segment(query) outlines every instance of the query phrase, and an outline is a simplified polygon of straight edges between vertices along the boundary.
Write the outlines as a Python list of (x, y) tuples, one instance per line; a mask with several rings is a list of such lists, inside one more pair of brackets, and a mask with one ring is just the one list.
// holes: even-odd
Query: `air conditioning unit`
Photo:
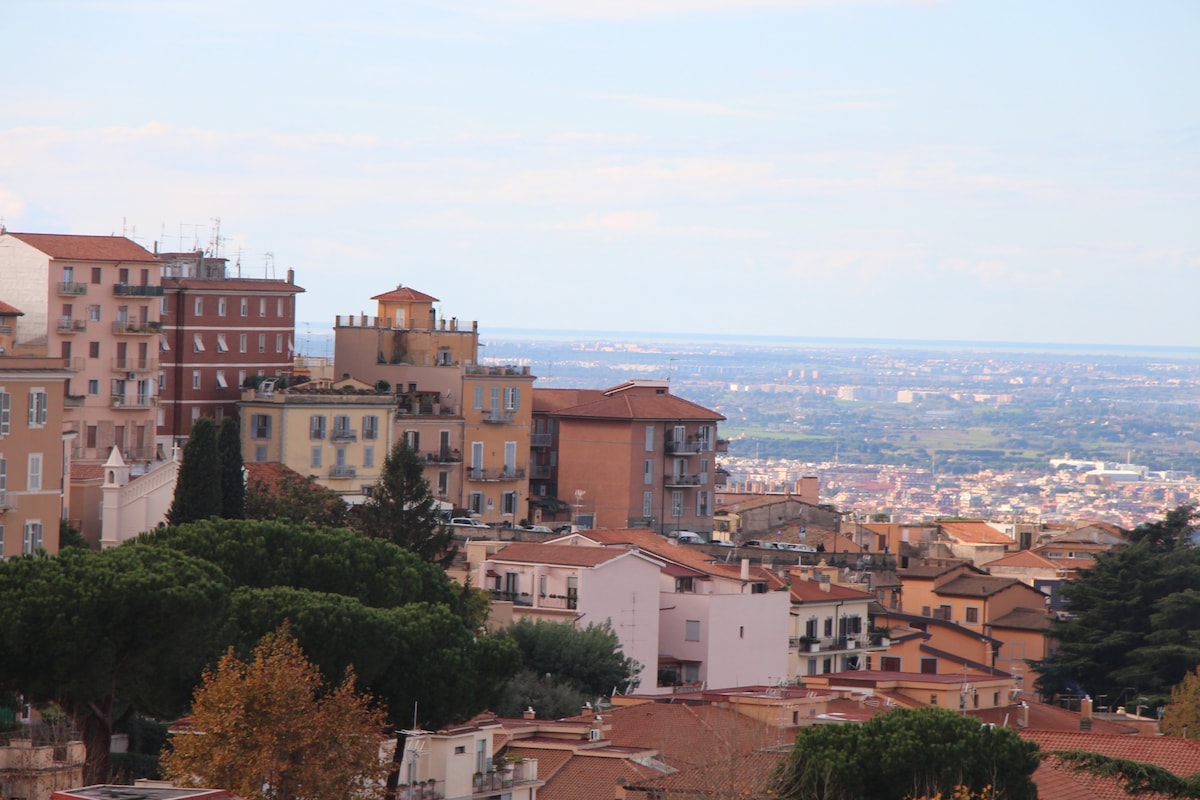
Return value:
[(126, 380), (131, 381), (136, 380), (137, 376), (136, 372), (127, 372)]

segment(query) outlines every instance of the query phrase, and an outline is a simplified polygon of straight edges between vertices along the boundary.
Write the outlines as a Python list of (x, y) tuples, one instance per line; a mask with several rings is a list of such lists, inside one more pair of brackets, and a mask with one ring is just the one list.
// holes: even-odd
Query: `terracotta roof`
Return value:
[[(1080, 713), (1038, 701), (1032, 694), (1021, 694), (1028, 708), (1028, 729), (1046, 732), (1059, 731), (1074, 733), (1079, 733)], [(1014, 705), (988, 709), (968, 710), (968, 714), (982, 721), (1012, 728), (1017, 728), (1018, 709)], [(1137, 730), (1131, 726), (1119, 723), (1101, 716), (1094, 716), (1091, 735), (1103, 734), (1118, 735), (1127, 735), (1136, 734)]]
[(243, 465), (247, 473), (248, 483), (259, 482), (269, 489), (273, 489), (284, 476), (292, 476), (304, 479), (302, 474), (279, 462), (248, 462)]
[(537, 771), (539, 780), (549, 781), (571, 757), (572, 752), (566, 749), (546, 747), (523, 747), (518, 744), (517, 746), (509, 746), (506, 751), (512, 755), (528, 759), (536, 759), (538, 763)]
[(9, 231), (9, 235), (55, 259), (65, 259), (85, 261), (119, 261), (160, 263), (158, 258), (140, 245), (125, 237), (54, 234), (21, 233)]
[(209, 280), (186, 278), (163, 278), (162, 285), (167, 292), (179, 289), (202, 290), (217, 292), (235, 292), (240, 291), (252, 293), (302, 293), (306, 291), (301, 287), (283, 280), (234, 278)]
[[(1045, 756), (1032, 776), (1038, 788), (1038, 797), (1056, 800), (1127, 800), (1131, 797), (1125, 790), (1121, 781), (1114, 777), (1097, 777), (1084, 772), (1077, 772), (1055, 756)], [(1136, 795), (1141, 800), (1165, 800), (1170, 796), (1157, 792)]]
[(102, 463), (96, 462), (87, 462), (71, 461), (71, 467), (70, 478), (72, 483), (92, 481), (98, 481), (102, 479), (104, 474), (104, 468)]
[(552, 413), (563, 408), (568, 408), (603, 397), (603, 393), (599, 390), (591, 389), (551, 389), (534, 387), (533, 392), (533, 412)]
[(995, 567), (1036, 568), (1059, 570), (1059, 566), (1052, 561), (1030, 550), (1022, 550), (1017, 552), (989, 562), (984, 567), (989, 570)]
[(1013, 539), (997, 530), (987, 522), (979, 521), (938, 521), (938, 525), (944, 533), (964, 544), (997, 544), (1010, 545), (1015, 543)]
[(664, 774), (660, 770), (646, 766), (614, 753), (606, 753), (602, 750), (586, 750), (575, 753), (537, 793), (539, 800), (612, 800), (619, 778), (628, 783), (639, 783)]
[(398, 286), (396, 289), (374, 296), (370, 299), (390, 302), (439, 302), (438, 298), (436, 298), (408, 287)]
[(957, 561), (953, 563), (936, 565), (916, 564), (897, 571), (902, 581), (907, 578), (920, 579), (934, 579), (959, 568), (966, 567), (978, 574), (984, 574), (983, 570), (978, 568), (966, 561)]
[[(793, 602), (818, 602), (824, 600), (854, 600), (869, 601), (875, 599), (873, 594), (834, 583), (827, 583), (815, 580), (805, 580), (793, 579), (790, 586), (790, 591)], [(827, 591), (821, 585), (828, 586)]]
[[(713, 557), (703, 551), (693, 549), (685, 545), (680, 545), (659, 535), (648, 529), (599, 529), (580, 532), (579, 535), (608, 547), (625, 546), (632, 545), (651, 554), (656, 558), (669, 561), (686, 566), (706, 574), (736, 579), (740, 578), (740, 565), (723, 566), (714, 562)], [(754, 576), (755, 581), (765, 579), (756, 572)]]
[(935, 589), (935, 594), (974, 597), (989, 597), (1014, 586), (1026, 586), (1015, 578), (997, 577), (982, 575), (964, 575), (956, 577)]
[(0, 316), (23, 316), (24, 312), (0, 300)]
[(1030, 728), (1018, 732), (1024, 738), (1036, 741), (1043, 752), (1079, 750), (1158, 766), (1180, 776), (1188, 776), (1200, 772), (1200, 742), (1179, 737), (1164, 736), (1123, 735), (1045, 730)]
[(642, 420), (717, 421), (726, 419), (723, 415), (692, 402), (670, 394), (622, 394), (603, 396), (598, 399), (584, 402), (579, 405), (557, 409), (554, 414), (563, 417), (620, 420)]
[(989, 622), (993, 628), (997, 627), (1037, 631), (1046, 631), (1050, 626), (1050, 617), (1044, 611), (1026, 608), (1017, 608)]
[(615, 553), (610, 547), (559, 545), (539, 543), (513, 543), (496, 552), (489, 560), (525, 563), (541, 563), (573, 566), (594, 567), (626, 555), (628, 551)]
[(776, 768), (789, 757), (788, 749), (753, 752), (744, 756), (708, 763), (704, 765), (630, 786), (634, 790), (653, 790), (673, 797), (676, 791), (682, 796), (755, 798), (767, 797)]

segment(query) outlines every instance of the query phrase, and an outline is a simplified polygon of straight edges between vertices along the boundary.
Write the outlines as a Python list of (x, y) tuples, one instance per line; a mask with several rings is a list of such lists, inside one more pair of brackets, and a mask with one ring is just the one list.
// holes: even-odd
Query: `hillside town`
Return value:
[[(606, 624), (637, 671), (630, 685), (561, 716), (501, 716), (486, 708), (436, 726), (392, 729), (389, 741), (398, 753), (389, 797), (436, 800), (603, 800), (609, 798), (767, 798), (802, 729), (860, 724), (900, 710), (947, 709), (988, 729), (1008, 729), (1047, 752), (1082, 751), (1154, 765), (1181, 777), (1200, 772), (1200, 745), (1192, 738), (1164, 735), (1150, 685), (1134, 685), (1114, 696), (1041, 691), (1039, 666), (1055, 654), (1054, 625), (1071, 616), (1070, 586), (1104, 555), (1134, 545), (1134, 510), (1184, 506), (1200, 494), (1193, 478), (1132, 464), (1061, 461), (1045, 476), (990, 473), (935, 480), (929, 469), (780, 463), (770, 468), (730, 455), (723, 412), (680, 396), (670, 380), (636, 375), (589, 388), (543, 388), (533, 367), (480, 357), (481, 322), (454, 317), (431, 293), (452, 287), (394, 285), (361, 287), (373, 313), (334, 314), (331, 358), (297, 353), (296, 306), (304, 275), (247, 279), (224, 259), (204, 252), (157, 252), (124, 237), (0, 231), (0, 557), (15, 563), (62, 555), (68, 537), (90, 550), (130, 552), (167, 527), (195, 429), (235, 419), (246, 483), (269, 487), (286, 478), (337, 497), (352, 518), (376, 504), (396, 450), (414, 457), (440, 523), (456, 541), (444, 573), (460, 591), (482, 589), (491, 603), (478, 637), (522, 623)], [(152, 779), (115, 791), (86, 784), (89, 740), (48, 737), (38, 704), (21, 701), (0, 740), (0, 798), (234, 798), (226, 786), (186, 790)], [(1046, 755), (1033, 773), (1040, 798), (1116, 797), (1119, 779), (1074, 771), (1064, 759)], [(104, 746), (128, 748), (128, 735), (112, 731)], [(172, 720), (172, 736), (190, 736), (189, 721)]]

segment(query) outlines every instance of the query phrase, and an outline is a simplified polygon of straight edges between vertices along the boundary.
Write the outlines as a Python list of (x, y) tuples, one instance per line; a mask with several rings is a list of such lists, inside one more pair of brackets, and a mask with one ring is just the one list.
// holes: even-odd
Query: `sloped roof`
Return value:
[[(871, 593), (862, 591), (834, 583), (827, 583), (815, 580), (802, 580), (794, 579), (790, 585), (790, 592), (793, 603), (820, 602), (826, 600), (856, 600), (869, 601), (875, 598)], [(821, 586), (828, 586), (827, 590)]]
[(1081, 750), (1123, 759), (1156, 765), (1182, 777), (1200, 772), (1200, 742), (1173, 736), (1152, 736), (1073, 732), (1057, 730), (1044, 730), (1029, 728), (1019, 732), (1022, 737), (1035, 741), (1044, 752)]
[(539, 543), (513, 543), (503, 548), (491, 556), (489, 560), (506, 562), (551, 564), (571, 566), (594, 567), (608, 562), (627, 554), (623, 551), (616, 552), (609, 548), (602, 547), (558, 545)]
[(989, 597), (1014, 586), (1027, 586), (1015, 578), (981, 575), (960, 575), (934, 589), (935, 594), (971, 597)]
[(11, 305), (0, 300), (0, 316), (23, 316), (24, 312)]
[(377, 300), (381, 300), (387, 302), (439, 302), (438, 298), (436, 298), (424, 293), (404, 286), (397, 286), (396, 289), (374, 296), (370, 299)]
[(944, 533), (962, 544), (983, 545), (1009, 545), (1014, 543), (1014, 539), (1000, 532), (987, 522), (981, 521), (938, 521), (938, 525)]
[(909, 578), (916, 579), (934, 579), (962, 567), (966, 567), (977, 574), (985, 574), (983, 570), (964, 560), (945, 564), (913, 564), (906, 568), (896, 571), (902, 581)]
[(628, 783), (638, 783), (663, 775), (662, 771), (636, 762), (628, 757), (620, 757), (603, 749), (577, 751), (537, 792), (538, 800), (612, 800), (619, 778)]
[[(671, 797), (677, 793), (682, 796), (755, 798), (767, 797), (775, 771), (789, 756), (789, 748), (780, 748), (776, 750), (765, 750), (709, 763), (698, 767), (659, 777), (629, 786), (631, 790), (653, 791)], [(662, 796), (652, 793), (648, 796)]]
[(692, 402), (670, 394), (619, 393), (611, 396), (603, 396), (594, 400), (585, 400), (579, 405), (557, 409), (554, 413), (559, 417), (616, 420), (717, 421), (726, 419), (723, 415)]
[(302, 287), (284, 280), (235, 278), (210, 280), (190, 278), (175, 278), (167, 277), (162, 280), (163, 287), (168, 291), (176, 289), (205, 290), (217, 292), (278, 293), (301, 293), (306, 292)]
[(993, 627), (997, 627), (1037, 631), (1047, 631), (1050, 626), (1050, 616), (1043, 611), (1027, 608), (1017, 608), (993, 620), (989, 624)]
[(1052, 569), (1056, 571), (1061, 568), (1052, 561), (1030, 550), (1021, 550), (1017, 552), (989, 562), (984, 567), (989, 570), (995, 567), (1031, 568)]
[(22, 233), (9, 231), (9, 235), (53, 258), (86, 261), (119, 261), (161, 263), (156, 256), (128, 238), (115, 236), (97, 236), (83, 235)]
[[(600, 529), (581, 532), (576, 534), (609, 548), (634, 546), (638, 549), (652, 554), (655, 558), (680, 564), (705, 574), (736, 579), (740, 578), (740, 564), (727, 567), (716, 563), (706, 552), (670, 541), (648, 529)], [(767, 573), (761, 569), (752, 572), (754, 580), (764, 580)], [(562, 547), (562, 545), (549, 544), (554, 547)]]
[[(1038, 796), (1055, 800), (1129, 800), (1130, 796), (1125, 790), (1121, 781), (1114, 777), (1099, 777), (1083, 772), (1077, 772), (1056, 756), (1044, 756), (1032, 777), (1038, 788)], [(1138, 800), (1166, 800), (1171, 796), (1156, 792), (1150, 792), (1137, 795)]]
[(279, 462), (248, 462), (243, 465), (247, 473), (247, 484), (259, 482), (272, 491), (283, 477), (289, 476), (306, 480), (304, 475)]
[(572, 407), (601, 398), (603, 394), (600, 390), (590, 389), (561, 389), (539, 388), (535, 386), (533, 390), (533, 403), (532, 410), (536, 413), (552, 413), (564, 408)]

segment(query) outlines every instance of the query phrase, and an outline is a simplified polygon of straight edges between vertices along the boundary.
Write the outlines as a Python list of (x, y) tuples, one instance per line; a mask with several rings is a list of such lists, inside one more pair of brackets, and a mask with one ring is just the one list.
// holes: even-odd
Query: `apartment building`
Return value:
[(352, 377), (373, 385), (385, 383), (394, 394), (395, 414), (392, 443), (402, 438), (425, 459), (425, 477), (437, 500), (489, 523), (517, 523), (526, 516), (533, 376), (527, 367), (478, 364), (478, 324), (461, 325), (457, 319), (438, 318), (437, 298), (403, 285), (371, 298), (377, 302), (377, 315), (338, 316), (335, 320), (334, 374), (342, 378)]
[(712, 532), (716, 488), (723, 483), (723, 474), (717, 470), (716, 455), (725, 450), (725, 443), (717, 438), (717, 423), (725, 418), (720, 414), (670, 394), (667, 380), (631, 380), (605, 390), (534, 389), (533, 396), (531, 519), (547, 523), (567, 520), (584, 527), (650, 527), (660, 533), (682, 530)]
[[(226, 416), (236, 416), (243, 385), (251, 376), (290, 377), (295, 349), (295, 296), (305, 290), (295, 284), (294, 272), (288, 269), (286, 280), (230, 275), (226, 259), (195, 253), (159, 253), (163, 266), (161, 309), (162, 333), (151, 369), (157, 374), (160, 392), (156, 431), (165, 448), (185, 442), (195, 420), (204, 415), (218, 422)], [(147, 366), (138, 360), (138, 369)]]
[(64, 398), (65, 387), (74, 374), (65, 369), (63, 359), (7, 355), (0, 358), (0, 558), (37, 553), (40, 549), (52, 554), (59, 550), (59, 520), (65, 516), (63, 488), (64, 465), (68, 463), (71, 437), (63, 434)]
[(278, 390), (269, 378), (259, 386), (244, 388), (239, 406), (243, 459), (247, 463), (278, 462), (301, 474), (313, 476), (317, 483), (341, 494), (350, 503), (361, 502), (380, 479), (393, 433), (394, 399), (390, 392), (382, 392), (359, 381), (311, 382)]
[(882, 636), (873, 632), (870, 623), (870, 604), (876, 600), (873, 594), (833, 582), (829, 573), (814, 569), (801, 568), (791, 570), (790, 596), (791, 606), (789, 625), (789, 675), (797, 680), (809, 675), (869, 668), (874, 655), (888, 650)]
[(23, 313), (13, 318), (12, 351), (65, 359), (73, 371), (67, 387), (66, 427), (77, 434), (72, 443), (74, 458), (84, 462), (102, 463), (115, 445), (132, 460), (156, 458), (157, 351), (160, 340), (161, 264), (155, 255), (125, 237), (0, 232), (0, 297)]

